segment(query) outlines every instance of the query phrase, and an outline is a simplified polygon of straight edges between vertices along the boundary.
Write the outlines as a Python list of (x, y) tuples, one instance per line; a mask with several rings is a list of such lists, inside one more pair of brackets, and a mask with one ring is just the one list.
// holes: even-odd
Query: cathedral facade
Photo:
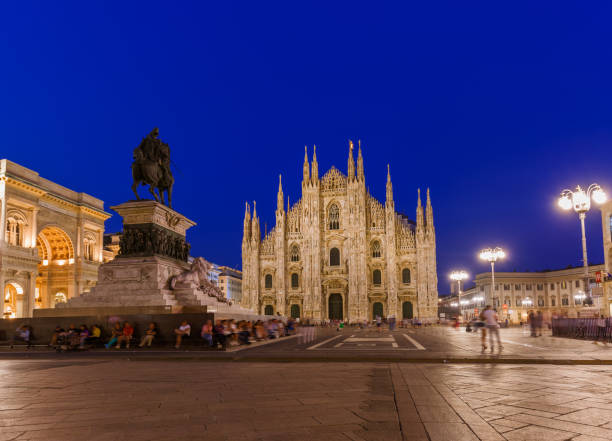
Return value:
[(242, 305), (262, 314), (291, 316), (314, 321), (337, 319), (353, 322), (374, 319), (378, 314), (382, 317), (435, 319), (437, 315), (437, 279), (435, 234), (429, 189), (423, 209), (419, 190), (416, 211), (416, 223), (395, 211), (391, 178), (388, 168), (385, 204), (370, 195), (366, 187), (362, 153), (359, 145), (356, 167), (350, 142), (347, 175), (333, 167), (320, 179), (315, 149), (311, 164), (306, 151), (303, 166), (302, 195), (300, 200), (285, 208), (282, 184), (279, 176), (275, 227), (262, 238), (255, 202), (252, 214), (248, 202), (245, 211), (242, 247), (243, 280), (242, 289)]

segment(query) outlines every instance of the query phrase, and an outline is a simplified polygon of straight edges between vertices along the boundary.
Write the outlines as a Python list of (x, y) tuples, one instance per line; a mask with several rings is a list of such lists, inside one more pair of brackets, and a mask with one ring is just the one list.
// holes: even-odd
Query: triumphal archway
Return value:
[(0, 236), (0, 285), (3, 294), (2, 307), (2, 317), (29, 317), (36, 308), (52, 308), (57, 304), (88, 290), (97, 282), (98, 268), (105, 259), (105, 251), (103, 245), (104, 221), (111, 216), (103, 210), (103, 201), (86, 194), (73, 191), (41, 177), (35, 172), (3, 158), (0, 162), (0, 225), (2, 229)]

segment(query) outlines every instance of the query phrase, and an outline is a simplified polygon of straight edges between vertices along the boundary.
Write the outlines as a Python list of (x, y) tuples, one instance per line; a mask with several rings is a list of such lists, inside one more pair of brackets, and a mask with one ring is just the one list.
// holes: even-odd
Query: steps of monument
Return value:
[(106, 294), (92, 292), (85, 293), (78, 297), (71, 298), (66, 304), (58, 305), (61, 308), (96, 306), (120, 305), (141, 306), (153, 306), (157, 305), (174, 306), (179, 304), (175, 297), (170, 291), (152, 294), (147, 290), (138, 290), (127, 293), (104, 293)]

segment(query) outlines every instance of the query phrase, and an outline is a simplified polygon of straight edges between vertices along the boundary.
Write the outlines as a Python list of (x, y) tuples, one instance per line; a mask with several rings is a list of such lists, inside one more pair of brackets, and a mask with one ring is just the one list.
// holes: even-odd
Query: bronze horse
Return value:
[[(141, 200), (137, 191), (138, 184), (149, 185), (149, 191), (154, 197), (156, 201), (165, 204), (164, 197), (164, 192), (167, 192), (168, 207), (172, 208), (172, 191), (174, 180), (169, 168), (169, 147), (156, 138), (158, 132), (156, 128), (141, 143), (133, 152), (134, 161), (132, 164), (132, 169), (133, 183), (132, 188), (137, 200)], [(157, 189), (159, 196), (155, 191)]]

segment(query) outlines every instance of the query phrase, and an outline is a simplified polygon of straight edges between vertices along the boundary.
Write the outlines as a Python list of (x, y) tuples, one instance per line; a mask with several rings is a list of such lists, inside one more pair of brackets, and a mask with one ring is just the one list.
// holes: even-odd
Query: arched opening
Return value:
[(63, 292), (57, 292), (54, 297), (54, 304), (56, 305), (60, 303), (66, 303), (67, 301), (67, 297), (65, 293)]
[(413, 317), (413, 306), (411, 302), (407, 301), (402, 303), (402, 315), (403, 319), (412, 319)]
[(402, 271), (402, 283), (405, 284), (410, 284), (411, 282), (411, 278), (410, 269), (406, 268), (405, 267)]
[(338, 248), (332, 248), (330, 251), (330, 266), (339, 266), (340, 264), (340, 252)]
[(372, 277), (372, 281), (374, 286), (380, 286), (381, 284), (381, 278), (382, 280), (381, 272), (379, 269), (375, 269), (373, 272)]
[(272, 275), (270, 274), (266, 274), (265, 276), (264, 283), (265, 289), (272, 289), (273, 285), (272, 280)]
[(273, 306), (271, 305), (266, 305), (264, 309), (264, 315), (273, 315), (274, 313)]
[(372, 257), (375, 258), (380, 258), (381, 256), (381, 245), (379, 241), (374, 241), (372, 244)]
[[(55, 295), (59, 291), (66, 299), (71, 296), (79, 294), (68, 290), (66, 286), (66, 280), (69, 279), (75, 260), (75, 253), (72, 241), (66, 232), (60, 228), (55, 226), (49, 226), (42, 229), (37, 236), (36, 243), (38, 254), (40, 261), (38, 267), (38, 276), (36, 279), (36, 289), (38, 296), (35, 300), (35, 307), (52, 308), (59, 302)], [(85, 247), (84, 251), (88, 251)]]
[(61, 229), (57, 227), (46, 227), (38, 234), (37, 243), (38, 253), (43, 265), (59, 265), (74, 264), (74, 250), (72, 242), (69, 236)]
[(291, 317), (295, 319), (300, 318), (300, 309), (299, 305), (295, 304), (292, 304), (290, 308), (290, 313)]
[(291, 276), (291, 287), (294, 288), (298, 288), (299, 286), (299, 275), (296, 273), (292, 273)]
[(372, 309), (373, 319), (376, 319), (376, 317), (383, 317), (383, 304), (380, 302), (375, 302), (373, 305)]
[(5, 285), (4, 289), (3, 310), (3, 318), (14, 318), (17, 316), (18, 302), (18, 295), (23, 295), (24, 292), (22, 286), (14, 282), (10, 282)]
[(330, 320), (343, 320), (343, 300), (340, 294), (334, 293), (336, 294), (330, 294), (328, 301), (328, 315)]
[(291, 251), (290, 256), (292, 262), (298, 262), (300, 259), (300, 255), (299, 248), (296, 244), (291, 247)]
[(329, 209), (328, 210), (328, 224), (329, 230), (338, 230), (339, 228), (339, 217), (340, 211), (338, 205), (334, 203), (334, 204), (330, 205)]

